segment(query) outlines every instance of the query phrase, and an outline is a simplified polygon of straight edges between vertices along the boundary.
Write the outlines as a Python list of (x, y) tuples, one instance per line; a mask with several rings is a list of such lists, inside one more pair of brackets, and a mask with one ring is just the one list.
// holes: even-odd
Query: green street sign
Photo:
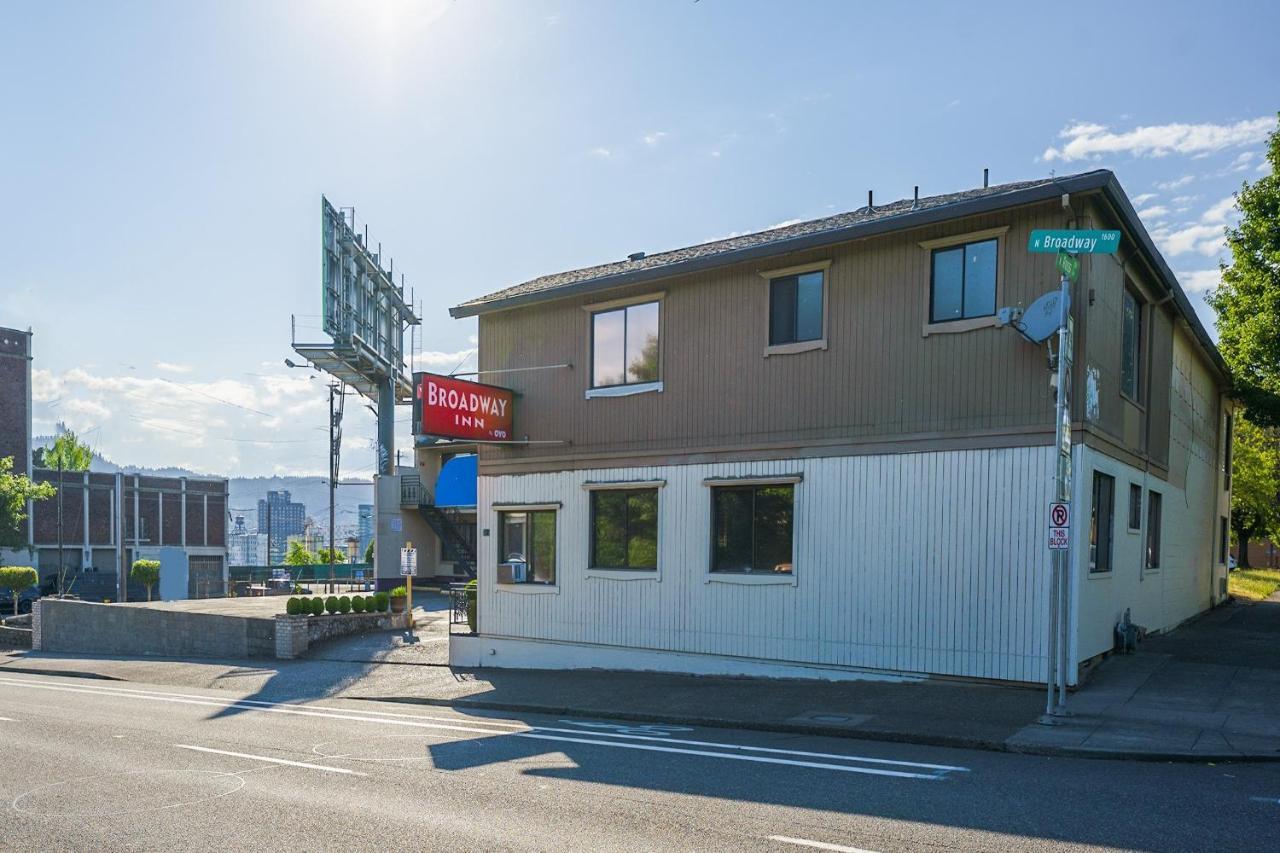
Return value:
[(1056, 230), (1036, 229), (1031, 234), (1028, 250), (1034, 253), (1046, 253), (1067, 252), (1073, 254), (1115, 253), (1119, 248), (1120, 234), (1119, 230)]
[(1063, 252), (1059, 252), (1056, 261), (1056, 267), (1060, 274), (1072, 281), (1076, 281), (1078, 277), (1080, 266), (1080, 261), (1076, 256)]

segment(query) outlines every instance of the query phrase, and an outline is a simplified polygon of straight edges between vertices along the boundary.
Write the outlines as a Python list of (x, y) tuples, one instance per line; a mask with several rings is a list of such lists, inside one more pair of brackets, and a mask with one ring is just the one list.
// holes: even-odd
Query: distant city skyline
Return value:
[[(475, 369), (476, 323), (449, 319), (450, 305), (536, 276), (858, 208), (871, 188), (884, 201), (978, 186), (986, 166), (994, 183), (1107, 167), (1113, 169), (1208, 327), (1214, 318), (1202, 298), (1218, 281), (1223, 228), (1234, 221), (1231, 192), (1263, 172), (1262, 139), (1275, 124), (1280, 58), (1273, 44), (1280, 17), (1270, 2), (1232, 3), (1229, 13), (1200, 3), (1126, 4), (1079, 2), (1050, 28), (1021, 3), (929, 4), (926, 12), (896, 4), (710, 2), (578, 3), (568, 1), (316, 3), (14, 5), (0, 36), (0, 86), (13, 132), (0, 139), (1, 226), (16, 247), (0, 280), (0, 325), (33, 330), (34, 432), (47, 435), (61, 419), (113, 461), (221, 475), (327, 475), (327, 377), (285, 367), (293, 315), (301, 334), (318, 334), (320, 197), (351, 207), (412, 287), (424, 319), (414, 336), (414, 369)], [(373, 417), (353, 398), (344, 422), (343, 476), (368, 477), (374, 469)], [(397, 416), (397, 447), (411, 447), (408, 407)], [(1143, 33), (1119, 48), (1103, 31)], [(1070, 57), (1070, 74), (1051, 58)]]

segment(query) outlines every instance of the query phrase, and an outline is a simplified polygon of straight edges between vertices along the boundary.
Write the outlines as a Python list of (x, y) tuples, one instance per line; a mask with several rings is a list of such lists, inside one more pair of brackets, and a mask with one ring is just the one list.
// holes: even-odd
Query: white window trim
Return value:
[(704, 583), (721, 583), (752, 586), (797, 586), (797, 579), (793, 570), (792, 574), (770, 573), (752, 573), (708, 572), (704, 579)]
[(490, 505), (490, 509), (495, 512), (549, 511), (558, 511), (562, 509), (562, 502), (555, 502), (531, 503), (494, 503)]
[[(764, 270), (757, 270), (757, 274), (765, 281), (764, 294), (765, 308), (763, 312), (765, 320), (763, 356), (795, 354), (828, 348), (830, 305), (830, 276), (831, 258), (821, 261), (800, 265)], [(771, 329), (771, 285), (773, 280), (793, 275), (798, 275), (816, 271), (823, 271), (823, 298), (822, 333), (820, 339), (772, 345), (768, 342)]]
[(511, 593), (528, 595), (547, 594), (560, 594), (559, 584), (522, 583), (504, 584), (495, 582), (493, 587), (496, 592), (503, 593)]
[(656, 568), (651, 570), (619, 569), (596, 568), (589, 567), (584, 570), (586, 577), (619, 581), (641, 581), (645, 580), (657, 582), (661, 582), (661, 568)]
[(663, 382), (660, 380), (655, 382), (625, 385), (607, 386), (596, 388), (590, 388), (585, 391), (585, 399), (616, 397), (622, 397), (645, 393), (655, 392), (659, 393), (663, 391)]
[(990, 316), (933, 322), (931, 316), (931, 303), (933, 278), (932, 259), (934, 250), (948, 248), (972, 242), (979, 242), (994, 238), (997, 242), (995, 308), (999, 310), (1005, 288), (1005, 253), (1007, 240), (1003, 238), (1011, 228), (1006, 225), (957, 235), (921, 241), (916, 245), (928, 252), (927, 272), (925, 284), (923, 338), (935, 334), (960, 333), (996, 326), (997, 316)]
[(751, 475), (737, 477), (712, 477), (706, 478), (702, 481), (703, 485), (708, 487), (725, 486), (745, 486), (791, 484), (797, 484), (803, 481), (803, 473), (761, 476)]

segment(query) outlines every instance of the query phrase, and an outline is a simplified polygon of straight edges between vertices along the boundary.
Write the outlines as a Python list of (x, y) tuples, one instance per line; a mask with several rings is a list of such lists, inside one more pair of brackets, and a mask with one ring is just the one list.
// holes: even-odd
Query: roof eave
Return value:
[(478, 303), (466, 303), (449, 309), (453, 318), (464, 318), (532, 304), (598, 292), (603, 290), (697, 272), (751, 260), (827, 246), (895, 231), (1052, 199), (1063, 194), (1101, 189), (1114, 182), (1114, 175), (1106, 169), (1056, 180), (1034, 187), (940, 205), (812, 234), (807, 234), (665, 265), (597, 277), (554, 288)]

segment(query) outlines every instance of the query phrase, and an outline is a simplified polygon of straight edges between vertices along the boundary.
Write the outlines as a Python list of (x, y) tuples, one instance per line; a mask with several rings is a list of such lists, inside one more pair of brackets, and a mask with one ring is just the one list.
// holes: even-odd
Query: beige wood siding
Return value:
[[(910, 449), (1050, 442), (1053, 406), (1044, 353), (1007, 329), (984, 328), (956, 334), (922, 334), (928, 311), (931, 255), (919, 242), (1004, 226), (998, 304), (1025, 306), (1057, 283), (1052, 255), (1033, 255), (1024, 250), (1033, 227), (1062, 227), (1065, 214), (1057, 202), (947, 223), (619, 290), (480, 316), (480, 367), (486, 370), (570, 363), (573, 368), (491, 375), (487, 379), (516, 389), (515, 435), (535, 440), (561, 440), (568, 445), (481, 449), (481, 472), (549, 470), (566, 467), (720, 458), (715, 454), (751, 452), (784, 455), (881, 451), (906, 440), (918, 441)], [(638, 295), (663, 290), (661, 325), (662, 392), (627, 397), (583, 399), (590, 382), (590, 314), (581, 308), (586, 301)], [(759, 270), (829, 260), (828, 349), (763, 357), (767, 331), (767, 285)]]

